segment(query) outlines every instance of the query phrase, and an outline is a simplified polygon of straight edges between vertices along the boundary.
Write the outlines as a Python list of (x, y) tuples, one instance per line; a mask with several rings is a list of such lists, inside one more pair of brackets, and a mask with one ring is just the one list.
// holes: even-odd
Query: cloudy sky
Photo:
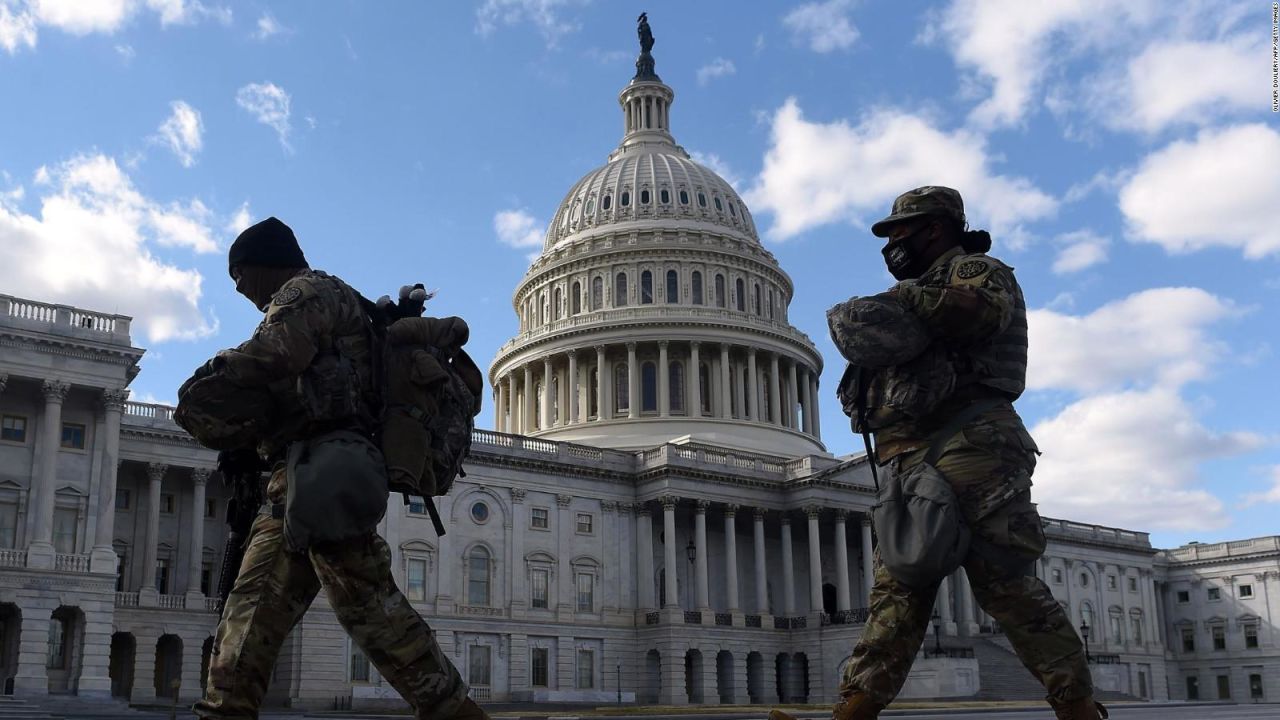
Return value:
[[(439, 290), (432, 312), (465, 316), (473, 325), (473, 354), (485, 363), (517, 327), (509, 298), (565, 191), (603, 161), (621, 136), (617, 93), (634, 72), (636, 14), (650, 12), (658, 72), (677, 92), (672, 124), (679, 143), (738, 187), (755, 214), (766, 244), (796, 283), (791, 318), (824, 352), (826, 399), (841, 372), (823, 322), (823, 309), (851, 295), (877, 293), (889, 280), (868, 227), (902, 190), (925, 183), (953, 185), (965, 195), (971, 225), (992, 230), (996, 254), (1015, 267), (1031, 308), (1030, 388), (1018, 405), (1043, 450), (1034, 491), (1046, 515), (1150, 531), (1159, 546), (1280, 532), (1280, 360), (1275, 318), (1280, 314), (1280, 114), (1273, 113), (1270, 3), (1092, 0), (1057, 3), (963, 0), (928, 5), (845, 0), (809, 3), (510, 0), (434, 3), (227, 3), (211, 0), (0, 0), (0, 293), (133, 315), (135, 343), (148, 349), (133, 397), (169, 403), (193, 366), (251, 333), (258, 313), (234, 293), (224, 265), (226, 245), (247, 223), (274, 213), (294, 227), (313, 266), (336, 272), (373, 297), (415, 280)], [(827, 400), (822, 421), (829, 449), (842, 455), (858, 448), (835, 401)]]

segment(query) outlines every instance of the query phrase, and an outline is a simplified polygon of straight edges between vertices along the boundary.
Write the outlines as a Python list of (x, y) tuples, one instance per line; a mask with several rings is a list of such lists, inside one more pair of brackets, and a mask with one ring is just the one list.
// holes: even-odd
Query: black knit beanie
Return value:
[(308, 264), (292, 230), (285, 224), (273, 216), (251, 226), (242, 232), (233, 243), (228, 254), (229, 271), (238, 265), (248, 265), (281, 268), (309, 268)]

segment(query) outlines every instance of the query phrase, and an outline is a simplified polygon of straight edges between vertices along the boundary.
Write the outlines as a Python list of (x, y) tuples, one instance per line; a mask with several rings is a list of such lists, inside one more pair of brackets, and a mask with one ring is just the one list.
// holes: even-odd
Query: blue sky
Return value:
[(335, 272), (372, 297), (417, 280), (439, 291), (432, 313), (462, 315), (472, 324), (472, 353), (484, 364), (517, 327), (509, 299), (560, 200), (575, 180), (602, 163), (622, 134), (616, 95), (634, 72), (636, 14), (650, 13), (659, 75), (676, 90), (672, 130), (683, 147), (735, 184), (754, 212), (766, 244), (796, 283), (791, 320), (817, 342), (825, 357), (823, 427), (829, 449), (843, 455), (859, 447), (831, 395), (842, 365), (826, 336), (823, 309), (852, 295), (876, 293), (890, 283), (868, 227), (903, 189), (926, 183), (951, 184), (965, 195), (971, 225), (992, 230), (996, 254), (1015, 267), (1032, 311), (1030, 389), (1018, 405), (1043, 450), (1034, 491), (1044, 514), (1151, 531), (1158, 545), (1275, 534), (1280, 500), (1279, 368), (1274, 319), (1280, 311), (1280, 116), (1273, 111), (1272, 26), (1268, 3), (1109, 1), (1038, 3), (961, 0), (928, 5), (840, 0), (783, 3), (529, 0), (432, 3), (0, 0), (0, 292), (133, 315), (135, 343), (148, 349), (133, 397), (171, 403), (177, 386), (207, 356), (246, 337), (259, 317), (226, 276), (225, 248), (250, 221), (274, 214), (294, 227), (313, 266)]

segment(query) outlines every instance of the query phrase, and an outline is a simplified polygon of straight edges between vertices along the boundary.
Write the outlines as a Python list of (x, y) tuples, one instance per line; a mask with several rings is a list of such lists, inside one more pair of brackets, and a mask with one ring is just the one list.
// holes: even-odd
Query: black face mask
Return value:
[(919, 250), (914, 241), (922, 235), (927, 226), (914, 233), (888, 242), (881, 251), (888, 269), (894, 278), (899, 281), (917, 278), (928, 269), (928, 262), (920, 256)]

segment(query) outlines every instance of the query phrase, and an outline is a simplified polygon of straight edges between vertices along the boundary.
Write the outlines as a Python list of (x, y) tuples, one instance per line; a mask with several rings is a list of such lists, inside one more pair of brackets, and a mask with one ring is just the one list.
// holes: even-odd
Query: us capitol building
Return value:
[[(873, 541), (868, 513), (875, 495), (865, 457), (834, 457), (824, 450), (818, 412), (823, 361), (811, 340), (787, 322), (793, 282), (761, 243), (748, 208), (727, 181), (690, 159), (671, 134), (674, 91), (660, 80), (647, 51), (618, 97), (625, 133), (606, 163), (572, 186), (548, 227), (544, 250), (514, 290), (519, 333), (500, 348), (489, 369), (496, 427), (476, 431), (466, 476), (438, 503), (449, 533), (436, 538), (422, 502), (393, 500), (379, 530), (392, 546), (399, 587), (433, 626), (477, 699), (665, 703), (829, 702), (866, 617)], [(5, 693), (41, 697), (54, 693), (149, 702), (177, 693), (184, 702), (199, 697), (217, 617), (213, 610), (227, 493), (213, 468), (215, 459), (172, 421), (172, 408), (127, 400), (143, 351), (132, 344), (128, 317), (0, 295), (0, 683)], [(1086, 625), (1096, 684), (1104, 691), (1148, 699), (1278, 700), (1280, 691), (1280, 536), (1158, 550), (1142, 532), (1046, 518), (1049, 551), (1035, 567), (1077, 625)], [(1039, 697), (1043, 692), (1019, 665), (1000, 629), (977, 605), (962, 569), (943, 583), (934, 619), (904, 697)], [(268, 702), (295, 707), (373, 706), (401, 703), (342, 630), (322, 594), (287, 641), (276, 667)]]

